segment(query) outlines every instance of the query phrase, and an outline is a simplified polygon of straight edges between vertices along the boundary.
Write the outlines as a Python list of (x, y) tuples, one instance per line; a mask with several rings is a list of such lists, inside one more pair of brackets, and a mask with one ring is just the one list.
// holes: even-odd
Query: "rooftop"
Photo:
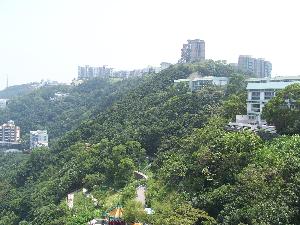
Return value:
[(300, 81), (286, 82), (280, 81), (278, 82), (274, 82), (258, 83), (248, 83), (247, 88), (245, 89), (250, 90), (255, 90), (272, 89), (283, 89), (289, 85), (296, 83), (300, 83)]
[(262, 78), (250, 78), (246, 80), (246, 82), (251, 83), (258, 83), (275, 82), (281, 81), (286, 82), (293, 81), (297, 81), (299, 80), (300, 82), (300, 76), (278, 76), (269, 78), (268, 77)]

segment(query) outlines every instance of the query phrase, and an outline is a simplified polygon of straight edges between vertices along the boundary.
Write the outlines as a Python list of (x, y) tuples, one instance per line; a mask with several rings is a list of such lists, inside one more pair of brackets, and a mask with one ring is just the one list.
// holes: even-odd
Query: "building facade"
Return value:
[(300, 83), (300, 76), (296, 76), (294, 77), (284, 77), (264, 78), (260, 79), (256, 78), (248, 79), (247, 90), (247, 115), (250, 123), (255, 124), (265, 124), (266, 122), (262, 120), (261, 115), (263, 108), (267, 102), (275, 96), (277, 91), (283, 89), (289, 85), (296, 83)]
[(11, 120), (1, 126), (0, 127), (0, 142), (3, 144), (19, 144), (20, 140), (20, 127), (17, 126), (13, 123), (15, 122)]
[(260, 58), (256, 59), (249, 55), (240, 55), (238, 61), (238, 68), (243, 71), (245, 72), (249, 72), (253, 74), (258, 78), (271, 77), (272, 65), (269, 61), (267, 61), (262, 58)]
[(183, 46), (181, 50), (181, 57), (179, 61), (179, 63), (188, 63), (197, 61), (201, 61), (205, 60), (205, 44), (204, 40), (196, 39), (194, 40), (190, 40), (186, 41), (188, 42), (187, 44), (183, 44)]
[(33, 149), (39, 147), (48, 147), (48, 137), (47, 130), (39, 130), (35, 131), (30, 131), (30, 149)]

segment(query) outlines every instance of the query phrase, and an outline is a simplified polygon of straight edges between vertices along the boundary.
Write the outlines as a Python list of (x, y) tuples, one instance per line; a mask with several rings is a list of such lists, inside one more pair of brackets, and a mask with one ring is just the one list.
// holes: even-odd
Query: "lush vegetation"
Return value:
[[(0, 224), (29, 224), (33, 225), (48, 224), (86, 224), (90, 220), (101, 215), (110, 208), (119, 204), (123, 205), (125, 218), (128, 222), (139, 221), (155, 225), (162, 224), (180, 225), (207, 224), (299, 224), (300, 172), (300, 138), (295, 131), (293, 136), (284, 136), (268, 141), (251, 132), (228, 132), (223, 129), (225, 124), (237, 114), (245, 112), (245, 74), (236, 74), (231, 67), (220, 62), (206, 61), (207, 62), (174, 66), (160, 73), (132, 80), (113, 82), (106, 80), (93, 80), (76, 87), (60, 86), (42, 88), (21, 97), (15, 98), (1, 114), (1, 120), (6, 120), (10, 116), (27, 131), (34, 129), (47, 129), (52, 137), (50, 148), (40, 148), (27, 155), (0, 154)], [(183, 85), (174, 85), (174, 80), (187, 77), (194, 72), (199, 72), (204, 75), (226, 76), (230, 77), (230, 83), (226, 88), (216, 87), (207, 87), (192, 93)], [(154, 214), (146, 216), (140, 203), (135, 201), (135, 189), (140, 185), (146, 185), (146, 205), (154, 210)], [(70, 210), (66, 204), (66, 195), (71, 192), (75, 193), (74, 207)], [(141, 171), (150, 177), (146, 180), (135, 180), (134, 171)], [(54, 99), (56, 92), (69, 93), (65, 98)], [(89, 194), (82, 193), (82, 187), (89, 189)], [(98, 200), (96, 205), (92, 200), (91, 195)]]
[[(122, 96), (125, 92), (137, 83), (137, 81), (133, 79), (132, 80), (115, 83), (113, 81), (100, 79), (96, 79), (92, 81), (84, 83), (78, 86), (70, 86), (64, 85), (40, 87), (26, 95), (12, 98), (9, 102), (8, 106), (3, 110), (0, 109), (0, 122), (4, 123), (9, 120), (14, 120), (17, 125), (21, 127), (22, 136), (24, 142), (28, 141), (29, 130), (45, 129), (48, 130), (49, 138), (53, 140), (60, 137), (65, 133), (80, 125), (83, 120), (93, 118), (98, 112), (103, 111)], [(28, 148), (28, 144), (24, 146)]]
[(271, 99), (263, 109), (263, 115), (269, 123), (274, 124), (279, 133), (284, 134), (300, 134), (300, 84), (292, 84), (282, 90), (277, 92), (275, 97)]

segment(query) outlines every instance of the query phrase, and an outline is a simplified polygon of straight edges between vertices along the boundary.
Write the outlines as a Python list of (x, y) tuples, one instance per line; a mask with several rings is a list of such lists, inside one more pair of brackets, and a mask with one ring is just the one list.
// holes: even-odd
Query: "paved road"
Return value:
[(141, 202), (143, 206), (144, 208), (145, 206), (145, 200), (146, 202), (145, 195), (146, 187), (144, 186), (139, 186), (136, 190), (137, 198), (136, 196), (137, 201)]

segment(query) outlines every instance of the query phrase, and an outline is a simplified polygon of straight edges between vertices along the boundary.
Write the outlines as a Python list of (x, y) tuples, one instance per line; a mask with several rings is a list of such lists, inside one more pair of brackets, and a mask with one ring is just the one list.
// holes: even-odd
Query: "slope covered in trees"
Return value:
[[(136, 79), (113, 83), (101, 80), (88, 82), (78, 87), (56, 87), (57, 89), (42, 89), (23, 97), (35, 100), (27, 110), (19, 97), (12, 106), (26, 111), (29, 119), (22, 122), (21, 116), (13, 118), (28, 127), (32, 126), (34, 118), (40, 118), (35, 124), (53, 131), (61, 126), (66, 126), (56, 137), (62, 136), (52, 143), (50, 149), (36, 149), (30, 155), (15, 157), (11, 155), (1, 155), (0, 186), (0, 224), (83, 224), (120, 202), (124, 207), (127, 219), (155, 224), (179, 224), (299, 224), (299, 193), (300, 156), (299, 151), (300, 137), (296, 135), (278, 138), (270, 141), (265, 141), (252, 132), (227, 132), (222, 128), (235, 114), (245, 111), (244, 74), (235, 74), (232, 68), (219, 62), (208, 61), (203, 63), (173, 66), (159, 73)], [(203, 75), (230, 76), (230, 82), (227, 89), (216, 87), (208, 87), (192, 93), (183, 85), (174, 85), (174, 80), (187, 77), (194, 71), (200, 71)], [(147, 206), (153, 208), (155, 213), (149, 216), (142, 213), (140, 205), (134, 202), (135, 188), (142, 184), (147, 186)], [(72, 211), (66, 207), (65, 198), (69, 192), (75, 192), (77, 201)], [(90, 200), (76, 190), (86, 187), (98, 200), (99, 204), (95, 207)], [(57, 91), (68, 92), (69, 96), (58, 101), (56, 106), (49, 99)], [(137, 170), (149, 174), (148, 181), (136, 181), (133, 173)], [(36, 112), (37, 103), (41, 103), (40, 112)], [(55, 120), (47, 120), (51, 112)]]
[(0, 91), (0, 98), (6, 99), (10, 99), (18, 96), (22, 96), (27, 94), (35, 90), (37, 84), (35, 83), (28, 83), (30, 84), (26, 84), (10, 86), (6, 88), (5, 89)]
[(0, 122), (3, 123), (9, 120), (14, 120), (16, 125), (20, 126), (23, 140), (28, 140), (28, 135), (30, 130), (44, 129), (48, 130), (49, 138), (51, 139), (58, 138), (66, 132), (78, 126), (84, 119), (92, 118), (96, 111), (99, 112), (104, 110), (111, 105), (113, 101), (120, 98), (127, 90), (134, 86), (137, 81), (133, 79), (129, 81), (122, 81), (115, 83), (109, 80), (95, 79), (76, 86), (63, 85), (55, 86), (47, 86), (39, 88), (25, 95), (13, 98), (9, 102), (8, 106), (4, 110), (0, 110)]

